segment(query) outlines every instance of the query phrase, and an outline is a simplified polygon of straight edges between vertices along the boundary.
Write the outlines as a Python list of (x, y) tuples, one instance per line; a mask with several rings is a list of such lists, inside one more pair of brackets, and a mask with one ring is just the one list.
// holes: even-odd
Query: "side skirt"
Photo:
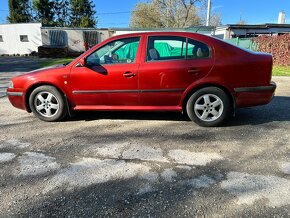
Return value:
[(178, 106), (115, 106), (97, 105), (99, 106), (91, 105), (83, 105), (81, 106), (77, 106), (72, 109), (75, 111), (180, 111), (180, 112), (182, 111), (182, 107)]

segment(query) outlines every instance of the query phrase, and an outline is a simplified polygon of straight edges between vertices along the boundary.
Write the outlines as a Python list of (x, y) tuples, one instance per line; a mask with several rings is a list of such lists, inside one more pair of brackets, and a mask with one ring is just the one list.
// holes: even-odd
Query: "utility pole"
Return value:
[(210, 22), (210, 18), (211, 8), (211, 0), (208, 0), (207, 14), (206, 25), (207, 26), (209, 26)]
[(167, 26), (165, 27), (169, 28), (169, 10), (167, 5), (166, 12), (166, 24)]

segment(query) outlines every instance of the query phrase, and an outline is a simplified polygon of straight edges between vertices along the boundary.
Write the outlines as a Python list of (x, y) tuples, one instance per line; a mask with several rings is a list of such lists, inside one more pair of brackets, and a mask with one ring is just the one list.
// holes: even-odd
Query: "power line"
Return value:
[(118, 12), (110, 12), (96, 13), (98, 15), (105, 15), (118, 14), (124, 14), (133, 12), (135, 11), (120, 11)]
[(116, 22), (106, 23), (105, 21), (104, 23), (100, 22), (99, 24), (99, 22), (96, 24), (101, 25), (128, 25), (128, 22), (119, 22), (121, 23)]

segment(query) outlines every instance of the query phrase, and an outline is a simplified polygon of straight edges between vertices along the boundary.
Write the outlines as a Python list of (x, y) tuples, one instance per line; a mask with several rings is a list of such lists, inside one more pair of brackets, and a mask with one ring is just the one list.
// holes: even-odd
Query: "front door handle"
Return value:
[(191, 69), (190, 70), (189, 68), (188, 73), (195, 74), (200, 72), (200, 69), (194, 68)]
[(136, 76), (136, 74), (129, 71), (126, 72), (122, 75), (126, 78), (131, 78)]

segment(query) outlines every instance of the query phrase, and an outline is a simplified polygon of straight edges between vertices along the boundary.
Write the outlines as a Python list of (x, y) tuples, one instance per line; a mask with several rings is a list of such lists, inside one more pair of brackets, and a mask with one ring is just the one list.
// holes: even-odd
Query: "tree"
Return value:
[(9, 3), (9, 15), (7, 18), (7, 20), (11, 23), (15, 23), (30, 22), (32, 21), (31, 8), (30, 1), (28, 0), (9, 0), (8, 5)]
[(246, 25), (247, 23), (245, 19), (243, 19), (243, 15), (241, 11), (240, 14), (240, 18), (238, 22), (236, 23), (239, 25)]
[(138, 3), (133, 11), (131, 16), (130, 27), (137, 28), (161, 28), (165, 27), (170, 28), (179, 28), (188, 27), (200, 24), (200, 20), (197, 9), (195, 5), (198, 1), (199, 2), (203, 0), (153, 0), (148, 3)]
[(221, 14), (214, 11), (211, 15), (210, 18), (210, 20), (209, 25), (212, 26), (216, 27), (222, 25), (222, 23)]
[(165, 27), (165, 24), (163, 24), (160, 18), (160, 12), (158, 8), (152, 3), (138, 3), (133, 11), (131, 16), (130, 27), (135, 28), (156, 28)]
[(46, 0), (33, 0), (33, 8), (36, 14), (35, 16), (35, 20), (40, 22), (45, 26), (51, 26), (55, 24), (54, 21), (54, 14), (55, 16), (54, 9), (55, 5), (54, 1)]
[(239, 25), (246, 25), (247, 24), (245, 20), (241, 19), (236, 23)]
[(97, 22), (96, 18), (94, 16), (96, 12), (94, 8), (95, 8), (95, 6), (91, 0), (71, 0), (71, 8), (70, 25), (73, 27), (95, 27)]
[[(222, 25), (222, 18), (221, 14), (214, 10), (212, 10), (210, 15), (210, 19), (209, 26), (214, 26), (214, 27)], [(208, 6), (207, 1), (203, 1), (199, 10), (200, 20), (201, 18), (201, 23), (202, 25), (206, 25), (207, 9)]]
[(55, 19), (55, 25), (63, 27), (69, 25), (70, 17), (70, 1), (68, 0), (59, 0), (55, 1), (54, 9)]

